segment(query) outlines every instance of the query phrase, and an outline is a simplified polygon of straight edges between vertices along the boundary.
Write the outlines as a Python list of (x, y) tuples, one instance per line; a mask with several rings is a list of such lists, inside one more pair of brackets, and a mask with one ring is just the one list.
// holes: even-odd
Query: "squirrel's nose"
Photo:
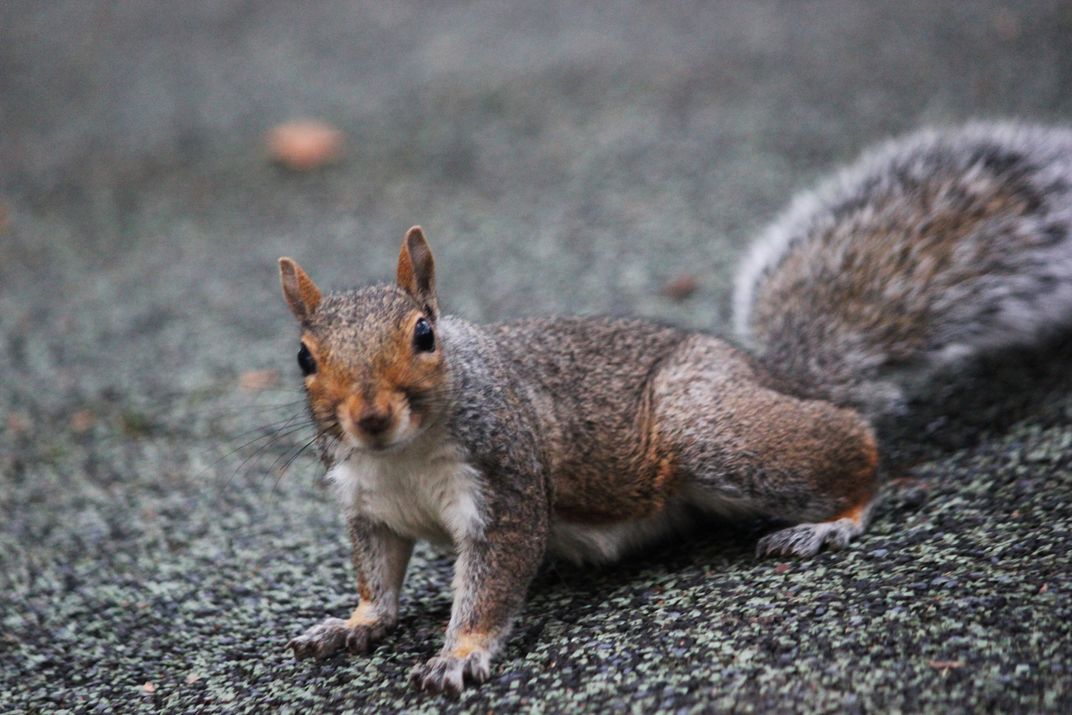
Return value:
[(383, 433), (390, 427), (392, 419), (392, 414), (390, 410), (381, 411), (371, 410), (365, 410), (355, 422), (356, 426), (365, 433), (371, 435), (377, 435)]

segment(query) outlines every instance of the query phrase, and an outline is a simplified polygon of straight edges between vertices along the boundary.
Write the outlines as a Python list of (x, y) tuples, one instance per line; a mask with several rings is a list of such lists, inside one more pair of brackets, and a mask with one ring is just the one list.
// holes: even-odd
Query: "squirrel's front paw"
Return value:
[(490, 656), (486, 650), (475, 650), (464, 656), (443, 655), (432, 658), (425, 663), (414, 667), (410, 675), (410, 682), (418, 689), (431, 692), (444, 692), (454, 695), (460, 694), (466, 684), (480, 685), (490, 677)]
[(386, 627), (377, 625), (349, 625), (347, 621), (339, 618), (328, 618), (323, 622), (308, 629), (301, 635), (289, 641), (286, 646), (291, 648), (296, 658), (300, 659), (314, 657), (319, 659), (327, 657), (342, 649), (355, 654), (366, 653), (386, 632)]

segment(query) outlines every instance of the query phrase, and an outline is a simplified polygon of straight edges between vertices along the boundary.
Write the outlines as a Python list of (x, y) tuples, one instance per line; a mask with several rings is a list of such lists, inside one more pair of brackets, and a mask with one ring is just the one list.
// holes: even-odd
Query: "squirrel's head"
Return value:
[(349, 447), (378, 452), (409, 443), (433, 421), (446, 378), (443, 350), (437, 332), (438, 310), (435, 293), (433, 257), (420, 227), (412, 227), (404, 238), (398, 263), (396, 285), (382, 285), (324, 295), (296, 262), (284, 256), (279, 262), (283, 295), (302, 329), (298, 358), (311, 412), (319, 430), (340, 440)]

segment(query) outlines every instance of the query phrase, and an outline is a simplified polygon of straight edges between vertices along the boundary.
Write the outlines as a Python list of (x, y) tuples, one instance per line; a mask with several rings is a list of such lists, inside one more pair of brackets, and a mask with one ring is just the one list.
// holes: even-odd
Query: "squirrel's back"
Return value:
[(974, 123), (957, 129), (921, 131), (873, 150), (813, 191), (799, 196), (752, 248), (739, 273), (734, 298), (735, 322), (739, 335), (771, 370), (798, 383), (804, 392), (861, 408), (872, 415), (895, 411), (902, 404), (905, 379), (981, 351), (1031, 342), (1072, 322), (1072, 131), (1012, 124)]

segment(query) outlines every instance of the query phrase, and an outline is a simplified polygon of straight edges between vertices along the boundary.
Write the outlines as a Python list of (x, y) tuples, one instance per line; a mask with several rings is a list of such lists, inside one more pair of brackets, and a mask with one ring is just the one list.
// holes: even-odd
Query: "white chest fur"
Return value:
[(379, 454), (356, 451), (338, 462), (327, 474), (345, 507), (382, 523), (403, 536), (439, 543), (457, 543), (466, 537), (480, 533), (484, 525), (482, 510), (479, 473), (465, 461), (460, 448), (448, 443), (427, 447), (423, 440), (397, 453)]

